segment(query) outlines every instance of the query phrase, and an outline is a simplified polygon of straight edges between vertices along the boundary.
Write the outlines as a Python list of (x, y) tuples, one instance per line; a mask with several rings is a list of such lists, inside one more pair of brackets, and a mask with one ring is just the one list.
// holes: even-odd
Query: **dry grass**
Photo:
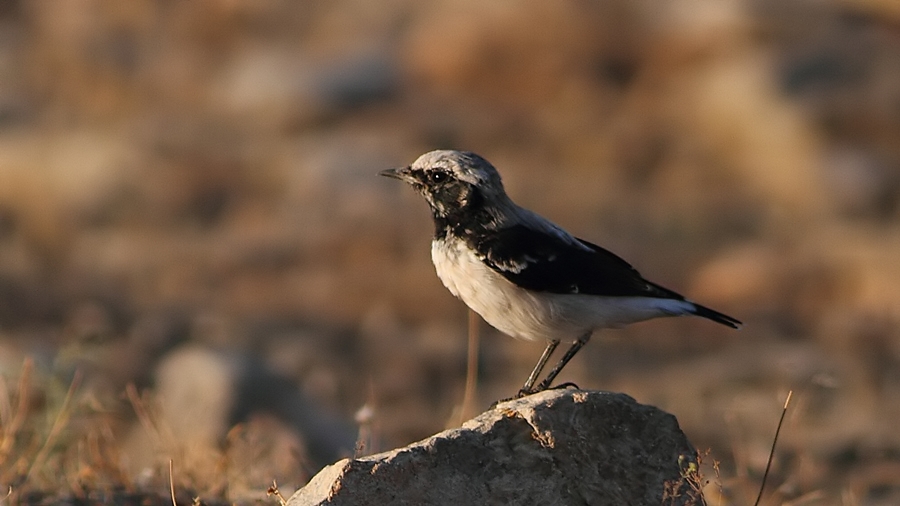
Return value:
[(26, 359), (19, 373), (17, 385), (13, 390), (6, 382), (6, 378), (0, 378), (0, 424), (2, 431), (0, 442), (0, 482), (9, 487), (8, 504), (26, 504), (43, 501), (46, 495), (89, 500), (103, 494), (131, 494), (134, 490), (131, 478), (121, 465), (121, 459), (108, 413), (89, 404), (79, 390), (81, 375), (76, 372), (64, 394), (60, 396), (55, 379), (36, 374), (34, 360)]
[[(63, 395), (52, 401), (53, 382), (36, 374), (33, 359), (24, 362), (14, 387), (0, 376), (0, 453), (0, 482), (10, 487), (3, 503), (13, 505), (75, 500), (91, 503), (114, 501), (121, 503), (162, 504), (249, 504), (260, 503), (264, 496), (276, 498), (283, 505), (287, 502), (276, 484), (264, 489), (261, 483), (249, 484), (239, 470), (246, 465), (266, 468), (265, 455), (247, 453), (231, 454), (230, 447), (238, 448), (245, 437), (241, 424), (232, 428), (219, 450), (216, 465), (204, 469), (191, 467), (184, 448), (169, 434), (155, 411), (153, 399), (130, 384), (125, 393), (142, 429), (151, 434), (156, 444), (157, 459), (167, 469), (153, 477), (131, 475), (122, 463), (123, 453), (114, 436), (107, 412), (89, 405), (79, 389), (80, 375), (76, 374)], [(697, 465), (686, 466), (684, 481), (666, 488), (665, 500), (671, 501), (687, 493), (698, 500), (703, 493), (708, 505), (773, 505), (790, 506), (831, 504), (825, 491), (797, 489), (790, 469), (781, 465), (774, 488), (764, 494), (766, 481), (778, 452), (777, 443), (791, 398), (789, 393), (782, 410), (765, 470), (761, 476), (751, 474), (739, 455), (746, 451), (737, 438), (734, 447), (709, 450), (697, 456)], [(365, 405), (358, 414), (359, 434), (357, 454), (369, 453), (371, 442), (378, 438), (375, 412)], [(733, 475), (722, 475), (719, 460), (710, 460), (712, 453), (735, 454), (736, 470)], [(845, 490), (843, 504), (858, 504), (857, 491)], [(60, 476), (66, 485), (59, 487)]]
[[(117, 442), (108, 412), (93, 406), (79, 388), (80, 375), (76, 374), (62, 398), (55, 400), (52, 379), (36, 377), (34, 361), (28, 358), (19, 372), (16, 387), (12, 388), (0, 376), (0, 484), (9, 488), (1, 503), (11, 505), (42, 504), (73, 501), (83, 504), (171, 504), (252, 504), (264, 502), (265, 488), (262, 483), (256, 484), (258, 493), (255, 498), (249, 498), (242, 479), (235, 479), (230, 483), (236, 463), (231, 463), (227, 446), (222, 448), (219, 466), (208, 469), (186, 469), (173, 458), (168, 458), (168, 468), (162, 479), (150, 479), (146, 476), (134, 476), (123, 464), (123, 449)], [(160, 461), (178, 452), (173, 441), (167, 441), (145, 396), (140, 396), (132, 385), (127, 391), (136, 415), (160, 443)], [(232, 500), (229, 485), (245, 496), (239, 501)], [(240, 435), (228, 438), (233, 443)]]

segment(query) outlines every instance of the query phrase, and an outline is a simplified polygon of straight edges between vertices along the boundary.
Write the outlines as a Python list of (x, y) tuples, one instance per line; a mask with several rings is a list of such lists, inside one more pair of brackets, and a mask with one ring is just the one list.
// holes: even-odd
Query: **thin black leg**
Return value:
[(517, 394), (517, 398), (523, 397), (535, 392), (532, 389), (541, 371), (542, 371), (553, 352), (559, 344), (559, 340), (548, 341), (547, 346), (524, 385)]
[(549, 372), (547, 376), (538, 386), (536, 391), (543, 391), (550, 387), (552, 382), (565, 366), (589, 340), (592, 334), (592, 330), (583, 335), (568, 349), (560, 360), (553, 369)]

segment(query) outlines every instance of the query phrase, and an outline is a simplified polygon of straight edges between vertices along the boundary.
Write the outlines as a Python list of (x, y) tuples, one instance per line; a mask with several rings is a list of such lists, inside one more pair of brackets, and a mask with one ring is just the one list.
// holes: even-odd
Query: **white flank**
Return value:
[(432, 244), (432, 259), (439, 277), (447, 289), (494, 327), (513, 337), (526, 340), (550, 340), (573, 341), (588, 331), (604, 328), (617, 328), (628, 324), (658, 317), (690, 314), (694, 307), (692, 303), (680, 300), (644, 297), (615, 297), (578, 294), (556, 294), (531, 291), (518, 287), (483, 263), (465, 243), (459, 239), (449, 238), (445, 240), (435, 240)]

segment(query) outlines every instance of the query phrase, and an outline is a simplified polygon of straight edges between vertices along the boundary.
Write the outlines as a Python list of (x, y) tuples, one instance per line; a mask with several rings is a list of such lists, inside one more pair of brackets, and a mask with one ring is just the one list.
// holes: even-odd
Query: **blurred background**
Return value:
[(513, 341), (482, 324), (475, 412), (461, 412), (467, 352), (466, 309), (441, 286), (430, 263), (431, 220), (424, 202), (407, 187), (375, 175), (438, 147), (476, 151), (499, 168), (510, 196), (578, 235), (626, 257), (648, 278), (746, 322), (739, 333), (700, 319), (659, 320), (597, 335), (559, 378), (587, 388), (623, 392), (675, 414), (690, 439), (705, 455), (712, 504), (752, 504), (787, 392), (794, 392), (763, 504), (897, 504), (900, 500), (900, 6), (896, 0), (605, 0), (601, 1), (343, 0), (143, 0), (35, 1), (0, 2), (0, 378), (0, 484), (77, 494), (168, 486), (168, 459), (174, 461), (176, 486), (232, 501), (259, 496), (274, 478), (287, 493), (340, 456), (382, 451), (426, 437), (517, 392), (544, 345)]

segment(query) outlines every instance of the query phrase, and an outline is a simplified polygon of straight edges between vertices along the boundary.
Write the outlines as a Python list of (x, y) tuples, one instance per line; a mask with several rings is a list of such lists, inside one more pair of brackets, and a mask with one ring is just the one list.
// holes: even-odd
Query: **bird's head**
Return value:
[(480, 210), (487, 205), (491, 207), (504, 204), (508, 201), (498, 172), (487, 160), (474, 153), (449, 150), (440, 150), (427, 153), (421, 156), (410, 166), (382, 171), (380, 175), (395, 178), (410, 184), (414, 189), (424, 196), (431, 208), (435, 218), (447, 218), (463, 212)]

